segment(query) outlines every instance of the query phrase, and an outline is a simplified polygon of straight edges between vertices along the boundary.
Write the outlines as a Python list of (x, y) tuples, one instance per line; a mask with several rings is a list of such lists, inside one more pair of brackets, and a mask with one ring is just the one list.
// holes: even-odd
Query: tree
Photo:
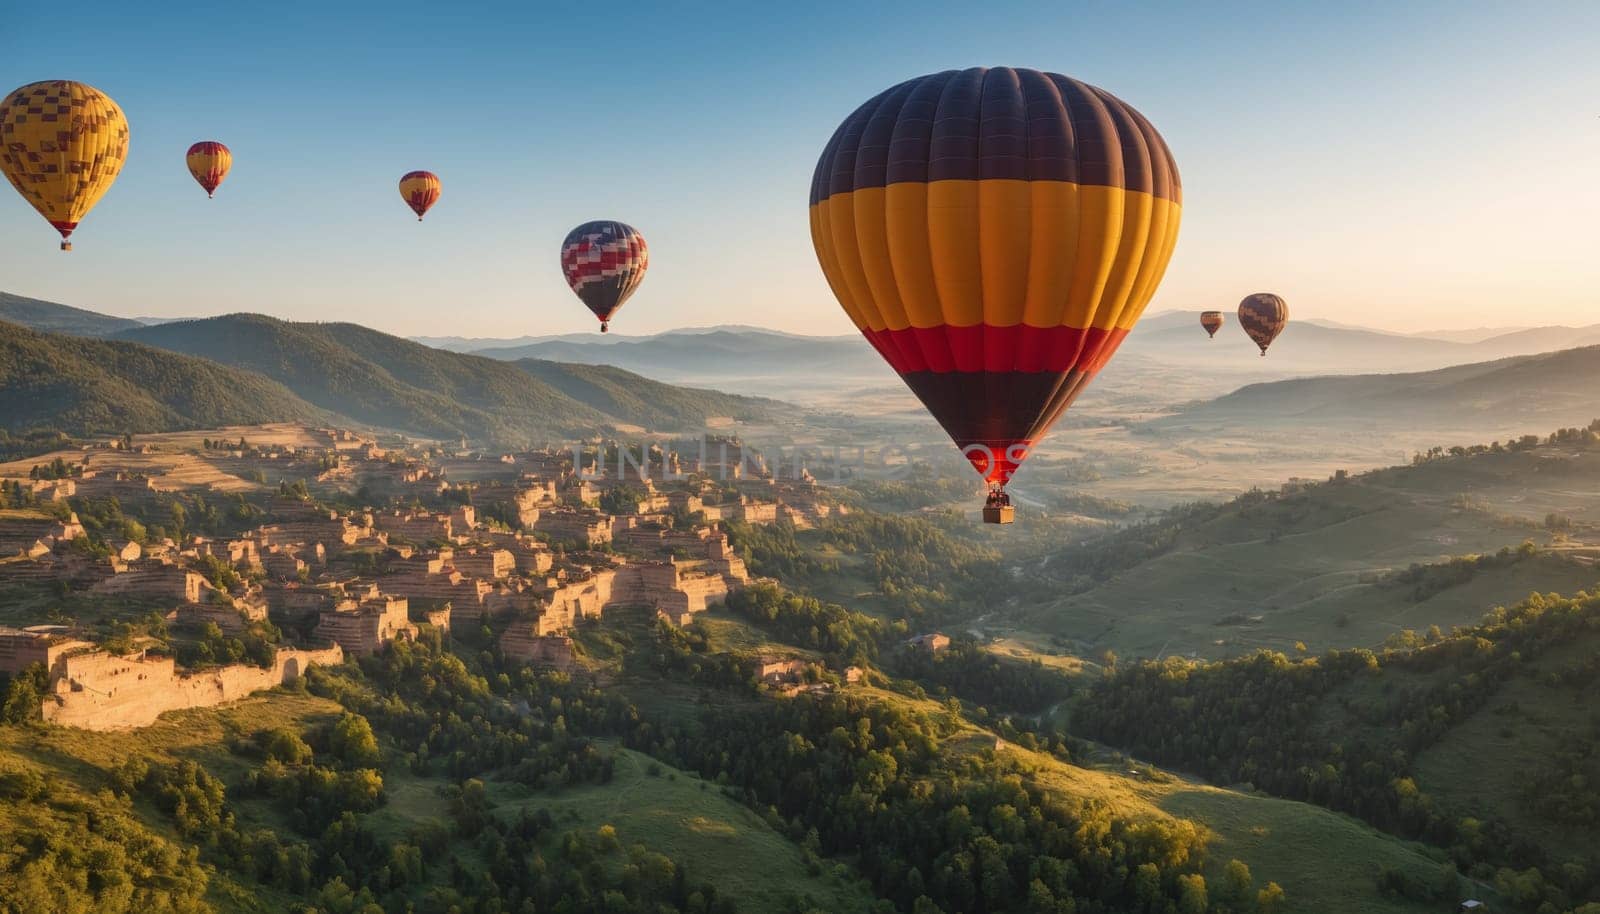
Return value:
[(1286, 910), (1287, 900), (1286, 894), (1279, 884), (1270, 881), (1265, 887), (1257, 892), (1257, 909), (1260, 914), (1279, 914)]
[(345, 713), (334, 726), (330, 739), (330, 750), (349, 768), (376, 768), (381, 760), (381, 754), (372, 727), (366, 718), (358, 714)]
[(1206, 914), (1209, 903), (1205, 878), (1199, 874), (1181, 874), (1177, 880), (1179, 891), (1179, 914)]
[(1224, 870), (1219, 895), (1222, 900), (1232, 903), (1245, 904), (1250, 898), (1254, 887), (1252, 875), (1247, 864), (1237, 859), (1230, 859)]
[(33, 664), (14, 676), (6, 686), (0, 705), (0, 723), (24, 723), (40, 720), (43, 695), (48, 687), (48, 678), (43, 664)]

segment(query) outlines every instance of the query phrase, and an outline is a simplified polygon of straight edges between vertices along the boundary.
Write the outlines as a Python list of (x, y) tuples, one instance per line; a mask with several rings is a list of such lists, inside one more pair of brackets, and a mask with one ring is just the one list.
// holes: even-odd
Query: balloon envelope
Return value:
[(560, 256), (563, 273), (570, 287), (601, 322), (603, 332), (607, 330), (609, 321), (641, 283), (649, 263), (648, 248), (641, 234), (631, 226), (616, 221), (603, 220), (584, 223), (573, 229), (564, 240)]
[(417, 216), (419, 223), (425, 214), (437, 201), (441, 194), (442, 186), (439, 178), (431, 172), (418, 170), (406, 173), (399, 181), (399, 192), (407, 204)]
[(811, 236), (824, 273), (847, 314), (991, 484), (1004, 485), (1033, 446), (1112, 356), (1153, 295), (1176, 245), (1182, 192), (1175, 162), (1162, 138), (1140, 113), (1105, 91), (1061, 75), (1023, 69), (975, 69), (936, 73), (898, 84), (868, 101), (846, 118), (825, 147), (815, 172), (810, 196)]
[(222, 182), (231, 168), (232, 157), (229, 148), (220, 142), (210, 141), (202, 141), (192, 145), (186, 153), (186, 164), (191, 174), (200, 185), (211, 197)]
[(67, 239), (115, 180), (127, 156), (129, 127), (121, 108), (108, 96), (93, 87), (76, 81), (57, 80), (26, 84), (0, 99), (0, 169), (20, 194), (61, 234), (63, 250), (71, 249)]
[(1243, 298), (1238, 309), (1238, 317), (1241, 328), (1259, 347), (1263, 357), (1268, 347), (1284, 328), (1288, 318), (1288, 309), (1286, 303), (1280, 296), (1270, 293), (1255, 293)]

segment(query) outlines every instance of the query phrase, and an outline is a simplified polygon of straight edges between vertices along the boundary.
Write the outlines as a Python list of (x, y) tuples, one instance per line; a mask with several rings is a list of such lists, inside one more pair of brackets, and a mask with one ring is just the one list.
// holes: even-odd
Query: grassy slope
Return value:
[[(1312, 805), (1207, 786), (1141, 765), (1136, 768), (1110, 758), (1083, 768), (1010, 744), (999, 751), (1020, 761), (1042, 787), (1066, 796), (1096, 798), (1126, 816), (1192, 819), (1211, 832), (1207, 859), (1208, 881), (1220, 881), (1222, 868), (1231, 859), (1237, 858), (1249, 865), (1257, 887), (1277, 881), (1288, 894), (1289, 910), (1306, 914), (1402, 914), (1432, 910), (1413, 901), (1381, 897), (1374, 879), (1383, 865), (1426, 879), (1436, 874), (1440, 863), (1423, 848), (1379, 832), (1349, 817)], [(945, 744), (949, 753), (991, 752), (993, 736), (973, 727)], [(879, 691), (884, 700), (923, 705), (928, 713), (937, 713), (937, 705)]]
[(1484, 709), (1449, 730), (1441, 740), (1417, 756), (1417, 785), (1445, 808), (1462, 815), (1494, 815), (1559, 857), (1594, 840), (1594, 833), (1566, 828), (1530, 811), (1523, 797), (1529, 773), (1544, 771), (1561, 735), (1588, 732), (1595, 714), (1594, 704), (1574, 689), (1553, 688), (1540, 677), (1600, 652), (1600, 631), (1541, 656), (1499, 689)]
[(720, 788), (692, 774), (656, 764), (659, 775), (648, 774), (653, 759), (631, 750), (619, 750), (614, 781), (606, 785), (589, 785), (552, 794), (532, 791), (518, 784), (495, 785), (490, 794), (506, 810), (546, 808), (554, 815), (561, 831), (572, 829), (593, 831), (606, 824), (614, 826), (623, 848), (637, 843), (685, 862), (693, 879), (706, 879), (741, 902), (741, 909), (753, 911), (778, 910), (786, 896), (810, 897), (817, 908), (832, 912), (865, 912), (873, 902), (868, 888), (861, 880), (827, 870), (817, 876), (808, 875), (798, 847), (766, 824), (749, 808), (723, 795)]

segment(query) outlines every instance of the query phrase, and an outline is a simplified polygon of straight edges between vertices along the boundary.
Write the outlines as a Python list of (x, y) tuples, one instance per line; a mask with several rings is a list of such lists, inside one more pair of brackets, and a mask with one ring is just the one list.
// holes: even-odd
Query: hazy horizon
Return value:
[[(76, 14), (97, 21), (69, 42), (48, 40), (49, 20), (26, 17), (0, 35), (0, 90), (45, 78), (77, 78), (110, 93), (131, 120), (131, 153), (120, 179), (78, 231), (73, 254), (57, 254), (52, 230), (12, 192), (0, 206), (0, 274), (21, 294), (124, 315), (166, 317), (248, 310), (294, 319), (347, 320), (406, 335), (527, 336), (591, 330), (595, 322), (566, 288), (557, 265), (558, 242), (575, 223), (602, 216), (636, 224), (652, 246), (651, 271), (613, 329), (641, 335), (686, 325), (746, 323), (813, 335), (851, 332), (814, 261), (805, 194), (820, 149), (848, 112), (885, 87), (922, 73), (974, 64), (1032, 66), (1078, 76), (1123, 97), (1155, 123), (1173, 150), (1185, 181), (1184, 226), (1170, 270), (1150, 309), (1229, 309), (1249, 291), (1279, 291), (1297, 318), (1318, 317), (1405, 332), (1489, 324), (1591, 324), (1600, 273), (1585, 218), (1599, 208), (1600, 64), (1585, 51), (1600, 26), (1600, 6), (1574, 2), (1523, 9), (1487, 4), (1354, 5), (1329, 10), (1246, 2), (1190, 8), (1014, 6), (1002, 17), (976, 5), (855, 5), (846, 17), (799, 10), (634, 9), (597, 54), (585, 9), (450, 10), (405, 4), (336, 9), (293, 3), (264, 12), (213, 6), (146, 11), (90, 1)], [(233, 173), (209, 202), (184, 169), (183, 150), (200, 138), (226, 141), (236, 153)], [(394, 190), (399, 174), (426, 167), (442, 176), (443, 198), (420, 226)]]

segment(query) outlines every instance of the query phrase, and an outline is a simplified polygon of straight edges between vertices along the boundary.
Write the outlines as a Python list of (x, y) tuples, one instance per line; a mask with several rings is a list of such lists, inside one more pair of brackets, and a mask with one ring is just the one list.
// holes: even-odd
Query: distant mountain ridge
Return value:
[(147, 324), (6, 294), (0, 309), (39, 326), (71, 328), (59, 334), (0, 319), (0, 426), (9, 430), (56, 428), (73, 434), (140, 433), (225, 425), (285, 421), (334, 422), (433, 438), (461, 438), (510, 445), (556, 440), (611, 430), (689, 431), (717, 418), (764, 420), (789, 407), (774, 401), (665, 384), (618, 369), (525, 360), (513, 363), (439, 350), (353, 324), (291, 323), (252, 313)]
[(0, 292), (0, 320), (43, 332), (64, 333), (80, 336), (99, 337), (109, 336), (119, 331), (140, 326), (140, 321), (115, 317), (51, 302)]
[[(513, 443), (589, 434), (606, 427), (636, 425), (663, 431), (698, 427), (714, 415), (753, 420), (770, 416), (778, 403), (711, 391), (676, 388), (623, 372), (602, 378), (580, 367), (545, 364), (525, 366), (441, 350), (349, 323), (293, 323), (251, 313), (133, 328), (117, 337), (211, 359), (272, 377), (310, 403), (365, 424), (427, 436)], [(596, 409), (590, 402), (615, 405), (623, 416)], [(635, 399), (625, 402), (615, 389), (619, 385), (634, 392)]]
[(1367, 425), (1398, 424), (1432, 425), (1455, 424), (1479, 426), (1512, 420), (1523, 427), (1535, 420), (1548, 425), (1585, 425), (1600, 414), (1600, 404), (1592, 392), (1600, 382), (1600, 345), (1454, 366), (1425, 372), (1301, 378), (1247, 385), (1229, 394), (1182, 410), (1178, 414), (1147, 423), (1154, 428), (1191, 427), (1199, 423), (1241, 427), (1268, 422), (1331, 423)]

